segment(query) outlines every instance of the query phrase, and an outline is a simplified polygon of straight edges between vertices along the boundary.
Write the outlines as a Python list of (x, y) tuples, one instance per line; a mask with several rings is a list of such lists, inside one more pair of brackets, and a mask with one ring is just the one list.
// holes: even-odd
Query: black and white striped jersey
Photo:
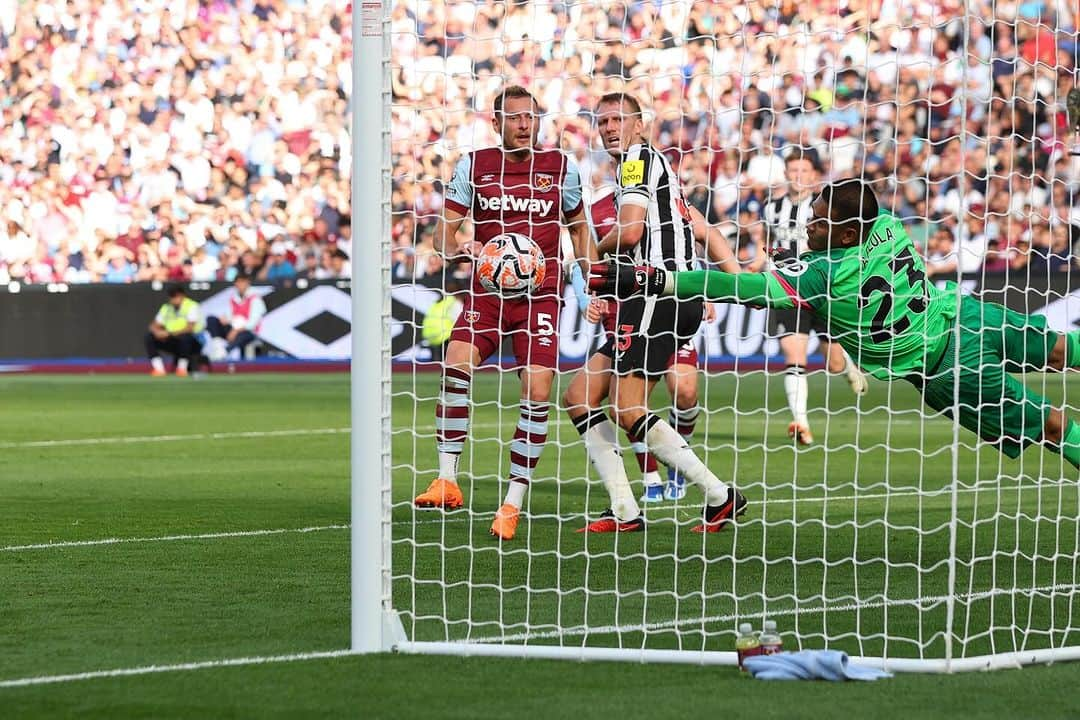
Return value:
[(813, 198), (812, 194), (798, 202), (793, 202), (789, 196), (782, 197), (767, 204), (764, 209), (763, 216), (768, 229), (770, 248), (784, 248), (799, 256), (808, 250), (806, 226), (811, 214), (811, 206)]
[(689, 208), (683, 196), (678, 177), (665, 156), (649, 144), (634, 144), (623, 156), (617, 174), (619, 187), (618, 204), (636, 205), (646, 209), (645, 228), (641, 241), (631, 252), (633, 264), (661, 267), (673, 271), (691, 270), (695, 267), (695, 249)]

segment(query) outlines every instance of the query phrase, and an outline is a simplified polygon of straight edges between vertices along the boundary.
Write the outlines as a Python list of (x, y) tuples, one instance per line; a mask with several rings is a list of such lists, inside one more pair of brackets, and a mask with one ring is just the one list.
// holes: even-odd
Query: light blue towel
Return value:
[(756, 679), (771, 680), (827, 680), (831, 681), (852, 680), (874, 680), (891, 677), (891, 673), (879, 669), (859, 666), (850, 664), (846, 653), (827, 650), (805, 650), (796, 652), (785, 652), (772, 655), (755, 656), (744, 659), (743, 664)]

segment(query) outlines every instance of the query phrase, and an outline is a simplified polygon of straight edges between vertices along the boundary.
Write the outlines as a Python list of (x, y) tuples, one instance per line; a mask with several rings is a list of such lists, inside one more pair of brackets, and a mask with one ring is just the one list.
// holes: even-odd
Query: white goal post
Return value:
[[(464, 509), (418, 511), (411, 501), (436, 475), (434, 409), (440, 398), (439, 349), (420, 339), (424, 312), (446, 291), (447, 269), (427, 279), (391, 277), (393, 186), (393, 134), (408, 136), (412, 107), (395, 105), (394, 83), (424, 77), (422, 106), (439, 106), (461, 64), (442, 57), (396, 74), (419, 56), (393, 58), (393, 13), (419, 23), (433, 5), (425, 0), (353, 0), (352, 122), (351, 598), (353, 651), (732, 665), (736, 623), (777, 618), (787, 649), (844, 649), (854, 661), (899, 672), (963, 672), (1080, 659), (1080, 492), (1077, 473), (1059, 457), (1035, 445), (1016, 461), (922, 404), (911, 386), (873, 381), (867, 401), (850, 400), (840, 377), (811, 371), (811, 415), (820, 426), (815, 446), (794, 448), (782, 431), (788, 420), (777, 344), (767, 336), (764, 311), (724, 306), (696, 339), (703, 364), (698, 401), (702, 414), (690, 444), (722, 481), (740, 486), (751, 501), (747, 519), (718, 542), (689, 535), (701, 495), (645, 512), (650, 524), (643, 541), (620, 536), (580, 539), (573, 531), (605, 507), (606, 496), (553, 392), (548, 443), (525, 502), (519, 538), (499, 544), (486, 533), (506, 484), (508, 448), (518, 420), (518, 378), (509, 364), (493, 361), (475, 375), (469, 395), (472, 429), (461, 458)], [(868, 66), (896, 68), (879, 104), (863, 96), (858, 113), (875, 113), (873, 133), (866, 114), (844, 131), (832, 127), (819, 138), (824, 175), (874, 177), (896, 195), (889, 208), (924, 209), (906, 220), (924, 229), (927, 257), (958, 265), (957, 298), (973, 291), (1066, 331), (1080, 319), (1080, 264), (1069, 258), (1062, 270), (1014, 258), (1043, 240), (1052, 249), (1062, 226), (1080, 225), (1080, 164), (1058, 148), (1071, 141), (1057, 122), (1067, 70), (1041, 59), (1011, 81), (1012, 118), (1033, 118), (1030, 154), (1010, 151), (1023, 133), (1001, 127), (998, 28), (1010, 28), (1018, 41), (1067, 28), (1077, 21), (1055, 13), (1052, 28), (984, 0), (937, 25), (907, 24), (900, 0), (864, 0), (843, 32), (808, 22), (799, 30), (847, 52), (810, 71), (830, 94), (812, 93), (783, 77), (774, 80), (807, 105), (867, 92)], [(719, 100), (731, 88), (720, 50), (699, 49), (675, 32), (662, 50), (701, 54), (690, 90), (717, 103), (706, 115), (733, 112), (745, 123), (747, 105)], [(600, 331), (580, 319), (570, 289), (555, 332), (565, 347), (560, 388), (598, 341)], [(614, 14), (629, 28), (627, 3), (595, 0), (567, 4), (530, 0), (506, 5), (507, 15)], [(496, 70), (483, 70), (463, 83), (476, 94), (440, 116), (445, 126), (468, 119), (483, 128)], [(645, 53), (625, 87), (647, 87), (641, 77), (672, 75), (676, 87), (684, 70), (659, 51)], [(653, 18), (666, 31), (701, 21), (687, 0), (663, 0)], [(1028, 375), (1028, 385), (1069, 411), (1069, 374)], [(926, 100), (925, 137), (905, 135), (899, 110)], [(754, 240), (738, 209), (719, 223), (736, 245)], [(953, 248), (932, 245), (950, 212), (960, 218)], [(774, 83), (770, 68), (737, 67), (745, 86)], [(441, 137), (438, 188), (461, 151)], [(955, 42), (945, 57), (917, 55), (921, 47), (946, 35)], [(811, 122), (778, 111), (760, 132), (771, 146), (777, 122)], [(477, 37), (476, 42), (504, 48), (546, 38)], [(657, 117), (673, 146), (684, 125), (672, 117)], [(992, 196), (998, 178), (1028, 203)], [(720, 181), (691, 175), (683, 181), (719, 189)], [(959, 114), (940, 125), (936, 102)], [(911, 94), (901, 78), (911, 78), (930, 90)], [(662, 391), (653, 397), (653, 411), (667, 417)], [(1032, 218), (1021, 232), (1010, 223), (1025, 211)], [(851, 71), (858, 86), (840, 88), (838, 77)], [(556, 117), (560, 134), (581, 118)], [(993, 221), (1000, 236), (972, 234)], [(703, 121), (696, 139), (709, 143), (709, 121)], [(634, 457), (620, 433), (631, 478)], [(434, 142), (426, 136), (407, 140), (416, 148)], [(980, 261), (964, 257), (978, 239)], [(872, 16), (888, 12), (889, 28)], [(506, 33), (505, 16), (491, 30)], [(1073, 216), (1058, 211), (1066, 197)]]
[(388, 59), (383, 57), (387, 14), (382, 2), (359, 1), (353, 3), (352, 33), (354, 50), (352, 65), (352, 175), (351, 200), (357, 241), (353, 245), (353, 267), (373, 269), (352, 281), (351, 442), (351, 647), (358, 654), (391, 650), (399, 639), (400, 624), (391, 608), (390, 507), (390, 433), (389, 221), (387, 188), (389, 172), (388, 118)]

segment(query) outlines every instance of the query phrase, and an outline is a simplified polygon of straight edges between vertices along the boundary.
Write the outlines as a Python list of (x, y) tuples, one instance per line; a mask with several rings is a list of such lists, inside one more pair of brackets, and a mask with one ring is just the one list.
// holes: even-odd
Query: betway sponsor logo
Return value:
[(536, 198), (522, 198), (505, 194), (501, 196), (489, 197), (480, 194), (478, 198), (481, 210), (502, 211), (508, 211), (533, 214), (546, 215), (551, 211), (555, 201)]

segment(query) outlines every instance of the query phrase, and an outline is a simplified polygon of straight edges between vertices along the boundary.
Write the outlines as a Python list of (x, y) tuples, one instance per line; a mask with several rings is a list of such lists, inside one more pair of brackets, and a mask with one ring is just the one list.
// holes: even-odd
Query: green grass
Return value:
[[(592, 480), (574, 429), (559, 421), (529, 497), (529, 514), (513, 544), (497, 545), (486, 533), (500, 499), (508, 461), (505, 445), (516, 419), (514, 375), (482, 374), (475, 384), (474, 438), (462, 462), (469, 510), (414, 512), (409, 501), (434, 475), (433, 407), (437, 375), (396, 375), (394, 407), (394, 600), (409, 634), (416, 640), (527, 638), (530, 643), (730, 650), (736, 618), (775, 617), (789, 647), (835, 647), (855, 654), (939, 657), (945, 652), (953, 425), (940, 417), (922, 422), (912, 388), (875, 383), (857, 412), (843, 383), (811, 379), (816, 446), (796, 452), (787, 439), (782, 382), (753, 373), (711, 375), (701, 388), (707, 409), (693, 441), (721, 479), (737, 483), (753, 503), (744, 523), (718, 536), (690, 534), (701, 498), (693, 488), (686, 502), (649, 510), (646, 534), (590, 537), (572, 532), (606, 506), (604, 488)], [(348, 380), (345, 376), (218, 376), (200, 382), (138, 377), (0, 378), (0, 548), (44, 543), (344, 525), (348, 520)], [(1023, 714), (1034, 696), (1044, 716), (1067, 715), (1069, 666), (958, 677), (907, 676), (874, 686), (758, 685), (728, 668), (682, 668), (386, 656), (293, 662), (0, 689), (0, 717), (289, 717), (325, 715), (474, 717), (497, 706), (540, 716), (601, 707), (626, 714), (680, 715), (734, 699), (758, 716), (822, 715), (842, 711), (891, 715)], [(0, 680), (176, 663), (342, 649), (348, 646), (348, 531), (327, 528), (312, 532), (0, 551)], [(1038, 448), (1012, 462), (960, 435), (953, 652), (956, 656), (1080, 643), (1076, 569), (1080, 508), (1075, 472)], [(1071, 380), (1033, 377), (1055, 399), (1078, 392)]]

